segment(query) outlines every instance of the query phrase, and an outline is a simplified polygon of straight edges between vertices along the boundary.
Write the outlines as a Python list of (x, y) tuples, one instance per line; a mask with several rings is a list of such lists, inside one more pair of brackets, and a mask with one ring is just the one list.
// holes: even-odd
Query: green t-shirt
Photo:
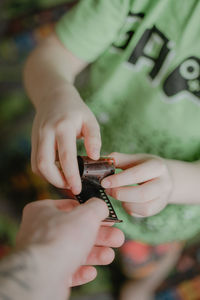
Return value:
[[(103, 146), (102, 150), (103, 154), (115, 151), (127, 153), (150, 153), (167, 158), (189, 161), (200, 159), (200, 4), (200, 0), (82, 0), (72, 11), (64, 16), (58, 23), (56, 29), (57, 35), (65, 46), (78, 57), (92, 64), (90, 70), (86, 86), (81, 92), (83, 98), (95, 114), (101, 126)], [(114, 205), (124, 223), (119, 225), (129, 237), (153, 244), (175, 240), (190, 238), (200, 232), (200, 205), (169, 205), (158, 215), (141, 220), (130, 217), (121, 209), (118, 201), (114, 201)]]

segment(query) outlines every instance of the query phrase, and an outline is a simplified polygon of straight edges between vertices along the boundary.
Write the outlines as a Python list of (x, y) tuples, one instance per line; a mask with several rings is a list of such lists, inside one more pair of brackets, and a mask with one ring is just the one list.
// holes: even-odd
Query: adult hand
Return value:
[(105, 265), (111, 263), (114, 258), (114, 252), (110, 247), (118, 247), (123, 243), (124, 239), (123, 233), (118, 229), (101, 223), (108, 215), (108, 210), (106, 204), (101, 200), (97, 199), (93, 199), (81, 205), (73, 200), (44, 200), (28, 204), (24, 210), (22, 222), (17, 238), (17, 247), (21, 249), (29, 247), (35, 258), (36, 271), (39, 273), (35, 275), (38, 279), (37, 286), (38, 293), (42, 293), (44, 299), (65, 299), (70, 286), (82, 284), (93, 280), (96, 276), (96, 270), (92, 265)]

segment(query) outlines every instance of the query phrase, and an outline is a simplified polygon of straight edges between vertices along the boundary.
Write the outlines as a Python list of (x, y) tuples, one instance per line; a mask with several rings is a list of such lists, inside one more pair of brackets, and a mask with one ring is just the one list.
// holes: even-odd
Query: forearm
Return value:
[(72, 88), (74, 80), (76, 76), (87, 64), (77, 58), (64, 47), (59, 41), (55, 35), (52, 36), (43, 41), (31, 54), (28, 59), (25, 65), (24, 76), (25, 86), (28, 94), (31, 100), (36, 108), (45, 97), (47, 97), (50, 92), (54, 90), (58, 87), (65, 86), (69, 86), (69, 90)]
[(35, 288), (35, 279), (37, 275), (35, 267), (33, 262), (32, 255), (29, 251), (20, 251), (10, 255), (1, 261), (0, 266), (0, 299), (4, 300), (21, 299), (19, 300), (34, 299), (32, 298)]
[[(55, 274), (56, 270), (52, 270), (50, 264), (49, 266), (50, 259), (47, 258), (43, 250), (42, 251), (42, 255), (39, 254), (37, 249), (32, 248), (27, 248), (21, 251), (17, 251), (13, 253), (5, 258), (0, 262), (0, 300), (36, 300), (40, 299), (47, 300), (51, 300), (57, 299), (62, 300), (66, 299), (67, 293), (67, 287), (63, 292), (60, 287), (59, 283)], [(66, 285), (67, 283), (67, 277), (66, 279)]]
[(187, 162), (172, 160), (166, 160), (167, 165), (172, 178), (173, 186), (172, 192), (170, 198), (170, 203), (179, 204), (200, 204), (200, 163), (199, 161), (191, 163)]

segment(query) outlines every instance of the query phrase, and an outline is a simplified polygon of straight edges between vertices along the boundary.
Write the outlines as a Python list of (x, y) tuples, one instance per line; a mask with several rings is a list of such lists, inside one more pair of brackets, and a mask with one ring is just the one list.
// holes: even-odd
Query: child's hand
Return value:
[[(101, 183), (103, 187), (108, 189), (107, 191), (110, 195), (119, 200), (124, 202), (123, 206), (129, 214), (137, 216), (137, 215), (146, 217), (154, 215), (160, 212), (168, 203), (170, 195), (172, 191), (172, 180), (166, 163), (164, 159), (152, 155), (144, 154), (129, 155), (117, 153), (112, 153), (111, 156), (115, 159), (116, 167), (123, 169), (124, 171), (118, 174), (113, 175), (103, 179)], [(139, 184), (136, 186), (129, 186), (133, 184)]]
[[(33, 126), (32, 137), (32, 150), (31, 161), (33, 171), (47, 179), (50, 183), (60, 188), (70, 188), (74, 194), (79, 194), (81, 191), (81, 183), (77, 161), (76, 138), (84, 138), (84, 142), (88, 157), (98, 160), (101, 146), (100, 129), (95, 117), (88, 107), (86, 106), (73, 86), (67, 84), (50, 90), (46, 98), (42, 101), (38, 107)], [(56, 160), (59, 160), (63, 173), (61, 171), (55, 164)]]

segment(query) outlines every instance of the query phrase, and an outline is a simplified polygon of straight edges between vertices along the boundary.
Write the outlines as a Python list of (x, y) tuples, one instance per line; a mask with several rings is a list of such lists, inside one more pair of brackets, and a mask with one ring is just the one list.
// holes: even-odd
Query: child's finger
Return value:
[(78, 166), (77, 158), (76, 139), (76, 134), (74, 130), (75, 129), (68, 125), (67, 126), (60, 128), (57, 132), (57, 142), (59, 158), (60, 163), (65, 177), (74, 195), (75, 194), (79, 194), (81, 191), (81, 181)]
[(123, 187), (111, 189), (109, 189), (109, 194), (113, 197), (121, 201), (125, 202), (144, 203), (161, 196), (163, 192), (165, 195), (165, 188), (163, 182), (164, 181), (159, 178), (154, 180), (153, 180), (141, 185), (128, 187)]
[(130, 214), (134, 216), (135, 214), (140, 216), (143, 217), (149, 217), (154, 215), (157, 214), (164, 209), (168, 202), (161, 197), (158, 198), (157, 198), (145, 203), (123, 203), (123, 206), (126, 211)]
[(55, 159), (56, 155), (55, 150), (55, 137), (53, 131), (49, 131), (44, 134), (41, 135), (39, 139), (38, 147), (37, 152), (37, 167), (40, 173), (52, 184), (60, 188), (65, 188), (66, 184), (65, 180), (62, 174), (58, 168), (55, 164)]
[(115, 152), (112, 153), (107, 156), (112, 157), (113, 157), (115, 161), (115, 167), (123, 169), (126, 169), (139, 164), (141, 163), (150, 157), (150, 155), (146, 154), (126, 154)]
[(82, 132), (84, 137), (84, 141), (85, 147), (87, 153), (90, 158), (95, 160), (99, 159), (100, 155), (101, 144), (101, 140), (100, 129), (98, 123), (95, 121), (97, 120), (88, 120), (83, 126)]
[(164, 163), (163, 165), (162, 160), (156, 159), (153, 158), (145, 161), (138, 165), (130, 168), (119, 173), (105, 178), (101, 181), (101, 185), (105, 188), (110, 188), (134, 184), (142, 183), (153, 179), (154, 178), (159, 177), (163, 172), (165, 168)]

